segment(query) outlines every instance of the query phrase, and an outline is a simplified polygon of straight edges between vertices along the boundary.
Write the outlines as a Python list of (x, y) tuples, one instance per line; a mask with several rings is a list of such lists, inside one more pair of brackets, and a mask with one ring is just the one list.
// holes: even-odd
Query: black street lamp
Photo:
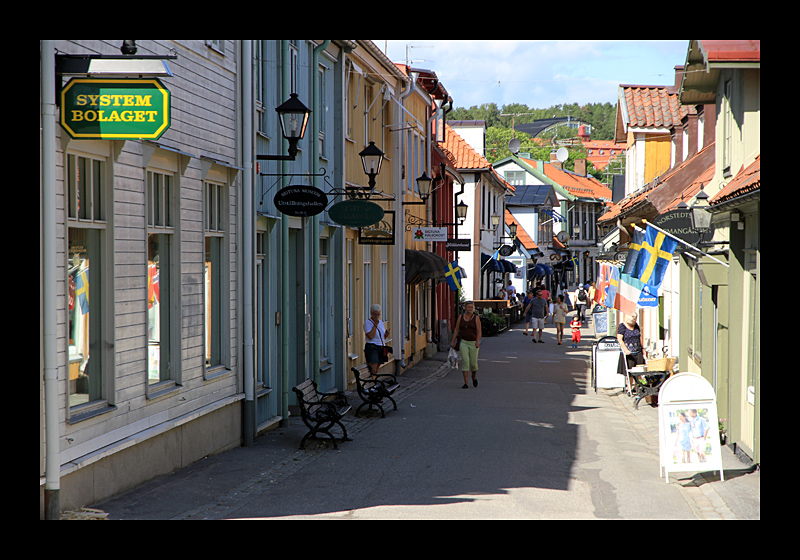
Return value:
[(276, 161), (295, 160), (298, 149), (297, 144), (303, 137), (305, 133), (311, 111), (299, 100), (297, 93), (291, 93), (289, 99), (275, 109), (278, 114), (283, 137), (289, 142), (288, 155), (256, 155), (257, 160), (271, 160)]
[(367, 174), (369, 178), (369, 185), (370, 189), (374, 189), (376, 185), (375, 180), (376, 175), (379, 174), (382, 163), (385, 154), (376, 146), (373, 141), (370, 141), (368, 146), (362, 150), (359, 154), (362, 158), (362, 162), (365, 174)]

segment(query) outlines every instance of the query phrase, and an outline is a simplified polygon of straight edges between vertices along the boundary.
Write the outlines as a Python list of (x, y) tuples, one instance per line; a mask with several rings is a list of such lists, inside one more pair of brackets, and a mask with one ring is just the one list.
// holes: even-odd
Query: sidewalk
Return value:
[[(743, 519), (747, 520), (760, 519), (760, 470), (739, 460), (728, 446), (723, 446), (721, 450), (724, 481), (720, 481), (718, 473), (714, 471), (695, 473), (671, 473), (670, 483), (682, 485), (701, 510), (707, 519)], [(614, 406), (624, 414), (630, 424), (636, 428), (650, 450), (658, 456), (658, 408), (650, 406), (642, 399), (638, 409), (634, 408), (634, 398), (628, 397), (623, 389), (599, 389), (597, 393), (606, 393)], [(594, 340), (594, 336), (588, 335), (589, 341)]]
[[(633, 409), (633, 400), (618, 390), (594, 390), (588, 386), (592, 328), (584, 328), (580, 351), (556, 346), (552, 327), (545, 328), (546, 345), (531, 344), (516, 324), (509, 332), (487, 339), (481, 349), (481, 386), (462, 390), (461, 372), (447, 368), (445, 352), (418, 363), (399, 378), (401, 386), (395, 394), (398, 410), (388, 410), (385, 420), (378, 413), (355, 418), (351, 413), (344, 419), (351, 442), (342, 443), (336, 452), (326, 440), (308, 440), (305, 452), (297, 449), (306, 428), (298, 418), (257, 438), (254, 445), (213, 456), (94, 506), (109, 513), (108, 519), (215, 519), (238, 518), (430, 519), (515, 518), (570, 519), (623, 518), (760, 519), (760, 477), (723, 448), (724, 483), (713, 473), (673, 473), (668, 484), (658, 477), (657, 410), (641, 402), (639, 410)], [(391, 473), (390, 477), (373, 477), (369, 473)], [(351, 393), (351, 403), (359, 404), (358, 395)]]

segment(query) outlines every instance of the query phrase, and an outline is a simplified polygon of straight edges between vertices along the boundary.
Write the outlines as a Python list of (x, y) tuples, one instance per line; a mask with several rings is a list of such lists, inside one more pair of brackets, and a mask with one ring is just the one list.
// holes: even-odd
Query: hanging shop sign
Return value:
[(327, 195), (318, 188), (312, 186), (296, 185), (291, 185), (278, 191), (274, 197), (273, 201), (277, 209), (281, 212), (288, 215), (298, 217), (307, 217), (317, 215), (324, 211), (328, 203)]
[(472, 239), (448, 238), (446, 242), (446, 250), (459, 251), (471, 251), (471, 247)]
[(418, 241), (445, 242), (447, 241), (447, 227), (413, 227), (411, 231), (412, 231), (413, 240)]
[(348, 227), (366, 227), (377, 223), (383, 219), (384, 215), (384, 211), (378, 204), (364, 200), (347, 200), (334, 204), (328, 211), (328, 216), (335, 222)]
[(362, 245), (395, 245), (395, 210), (387, 211), (384, 211), (384, 217), (379, 221), (372, 225), (359, 228), (359, 232), (358, 243)]
[(715, 228), (712, 223), (711, 229), (701, 234), (692, 227), (691, 211), (687, 209), (683, 210), (673, 210), (660, 215), (655, 218), (652, 223), (660, 228), (690, 244), (698, 245), (702, 242), (712, 240)]
[(74, 78), (65, 85), (61, 93), (61, 113), (60, 124), (73, 139), (157, 139), (170, 127), (170, 93), (158, 79), (96, 79)]

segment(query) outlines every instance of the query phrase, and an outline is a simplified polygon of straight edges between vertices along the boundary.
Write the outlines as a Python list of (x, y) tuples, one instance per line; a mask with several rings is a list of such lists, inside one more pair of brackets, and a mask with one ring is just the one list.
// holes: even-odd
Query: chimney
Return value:
[(560, 169), (562, 169), (562, 164), (557, 158), (557, 154), (555, 150), (552, 150), (550, 154), (550, 159), (549, 163), (554, 166)]
[(585, 158), (581, 158), (579, 159), (575, 159), (574, 163), (574, 167), (575, 173), (581, 176), (585, 177), (586, 173), (587, 163)]
[(685, 68), (681, 65), (679, 65), (674, 67), (675, 73), (675, 81), (674, 86), (668, 89), (667, 94), (678, 94), (680, 91), (681, 84)]

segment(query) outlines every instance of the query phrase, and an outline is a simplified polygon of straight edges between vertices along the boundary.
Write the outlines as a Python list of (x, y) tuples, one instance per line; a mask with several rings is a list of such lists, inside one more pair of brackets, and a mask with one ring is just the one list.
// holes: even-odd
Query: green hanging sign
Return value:
[(170, 93), (158, 79), (96, 79), (74, 78), (65, 85), (61, 93), (61, 115), (60, 124), (73, 139), (157, 139), (170, 127)]
[(366, 227), (377, 223), (382, 220), (384, 214), (384, 210), (376, 204), (365, 200), (347, 200), (334, 204), (328, 211), (329, 218), (335, 222), (350, 227)]

